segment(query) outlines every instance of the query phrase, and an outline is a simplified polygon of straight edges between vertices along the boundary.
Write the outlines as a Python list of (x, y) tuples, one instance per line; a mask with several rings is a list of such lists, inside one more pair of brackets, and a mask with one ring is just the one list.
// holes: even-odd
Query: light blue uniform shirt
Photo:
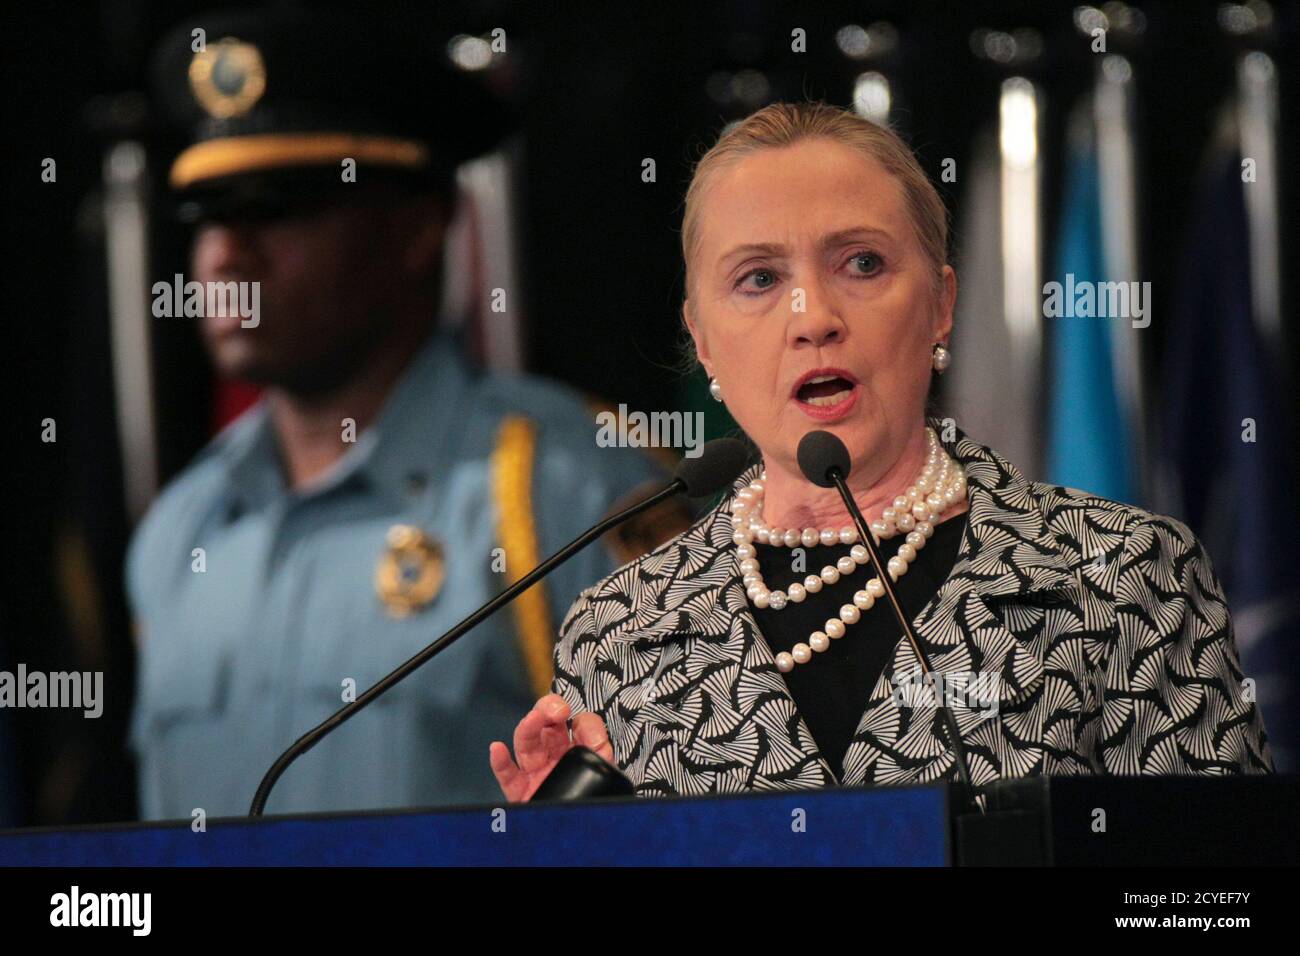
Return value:
[[(343, 681), (353, 678), (357, 695), (505, 587), (505, 575), (493, 569), (493, 550), (499, 546), (489, 464), (503, 416), (524, 413), (538, 428), (532, 494), (541, 557), (559, 548), (605, 516), (612, 504), (643, 483), (667, 477), (642, 451), (597, 446), (595, 417), (570, 391), (536, 378), (476, 372), (465, 364), (452, 341), (438, 335), (415, 357), (376, 421), (325, 477), (307, 491), (286, 488), (265, 408), (259, 405), (225, 430), (162, 494), (134, 536), (126, 565), (129, 596), (139, 628), (138, 692), (130, 739), (139, 760), (141, 811), (144, 818), (187, 818), (199, 807), (210, 817), (245, 814), (264, 771), (291, 742), (343, 705)], [(489, 742), (513, 740), (513, 727), (534, 702), (512, 609), (506, 607), (338, 729), (290, 767), (272, 793), (267, 813), (483, 803), (501, 799), (487, 762)], [(377, 564), (388, 549), (387, 533), (396, 523), (417, 526), (443, 544), (446, 579), (432, 603), (404, 618), (391, 616), (374, 589)], [(581, 590), (611, 572), (615, 562), (603, 543), (597, 541), (545, 579), (553, 627)], [(203, 548), (204, 571), (194, 570), (196, 548)]]

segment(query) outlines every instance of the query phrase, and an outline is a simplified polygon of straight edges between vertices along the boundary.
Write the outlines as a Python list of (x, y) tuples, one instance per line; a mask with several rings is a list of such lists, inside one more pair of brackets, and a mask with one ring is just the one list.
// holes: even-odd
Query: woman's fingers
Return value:
[(513, 751), (519, 767), (526, 771), (530, 760), (530, 754), (536, 755), (540, 748), (540, 735), (543, 722), (534, 709), (528, 712), (519, 722), (516, 726), (513, 740)]
[(560, 695), (550, 694), (538, 700), (531, 711), (517, 724), (514, 735), (514, 757), (504, 742), (494, 741), (489, 748), (490, 764), (504, 795), (513, 803), (528, 799), (563, 755), (575, 744), (587, 747), (612, 764), (614, 757), (607, 730), (599, 714), (583, 713), (574, 717), (572, 739), (567, 722), (571, 709)]
[(591, 749), (608, 762), (615, 763), (611, 744), (603, 721), (599, 715), (588, 712), (584, 712), (573, 719), (573, 738), (575, 743)]
[(539, 700), (534, 709), (541, 712), (546, 722), (541, 729), (541, 743), (548, 771), (573, 745), (570, 736), (567, 721), (570, 709), (566, 701), (558, 695), (552, 694)]
[(559, 728), (568, 739), (565, 724), (569, 710), (568, 704), (558, 695), (551, 694), (540, 699), (516, 727), (514, 739), (514, 752), (519, 768), (530, 774), (549, 769), (567, 747), (552, 755), (549, 750), (558, 744), (554, 734), (543, 736), (547, 728)]
[(527, 779), (514, 762), (506, 744), (500, 741), (495, 741), (490, 744), (489, 757), (490, 764), (503, 795), (508, 800), (514, 802), (520, 800), (527, 786)]
[(541, 733), (541, 743), (546, 762), (551, 765), (557, 761), (573, 746), (566, 722), (544, 724)]

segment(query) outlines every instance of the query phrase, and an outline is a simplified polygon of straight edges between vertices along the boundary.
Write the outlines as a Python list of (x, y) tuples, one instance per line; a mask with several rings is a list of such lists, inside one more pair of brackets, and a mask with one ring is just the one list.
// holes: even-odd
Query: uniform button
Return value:
[(409, 472), (406, 478), (406, 485), (408, 493), (412, 495), (418, 494), (424, 491), (428, 483), (427, 475), (423, 472)]

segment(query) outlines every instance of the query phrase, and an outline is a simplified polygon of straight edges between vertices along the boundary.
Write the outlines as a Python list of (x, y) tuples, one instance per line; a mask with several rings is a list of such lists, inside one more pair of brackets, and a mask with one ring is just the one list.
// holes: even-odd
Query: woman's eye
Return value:
[(879, 256), (873, 253), (861, 253), (854, 256), (850, 259), (851, 268), (859, 275), (867, 276), (876, 274), (883, 267), (883, 262)]
[(752, 280), (754, 281), (748, 286), (750, 291), (764, 291), (777, 281), (774, 273), (768, 269), (754, 269), (742, 276), (737, 284), (737, 288), (741, 288)]

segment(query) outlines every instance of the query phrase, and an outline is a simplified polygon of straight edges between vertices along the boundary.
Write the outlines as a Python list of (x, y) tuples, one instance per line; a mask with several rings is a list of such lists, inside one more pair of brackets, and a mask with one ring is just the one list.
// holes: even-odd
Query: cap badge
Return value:
[(188, 74), (191, 89), (196, 99), (208, 114), (219, 119), (227, 119), (244, 115), (255, 105), (266, 90), (266, 70), (260, 51), (254, 45), (232, 37), (226, 37), (195, 54), (190, 64)]

